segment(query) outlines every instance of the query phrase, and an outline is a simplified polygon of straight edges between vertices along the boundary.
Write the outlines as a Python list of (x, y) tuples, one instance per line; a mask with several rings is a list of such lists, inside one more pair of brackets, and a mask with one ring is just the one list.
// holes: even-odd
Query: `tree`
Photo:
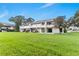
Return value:
[(79, 27), (79, 10), (77, 10), (75, 14), (73, 15), (75, 16), (70, 17), (70, 20), (69, 18), (68, 22), (70, 26), (73, 25)]
[(0, 27), (6, 26), (2, 23), (0, 23)]
[(16, 31), (18, 32), (19, 31), (19, 27), (22, 23), (23, 20), (25, 20), (25, 17), (20, 15), (17, 16), (9, 18), (9, 21), (14, 22), (16, 27)]
[(27, 20), (28, 23), (31, 23), (35, 21), (33, 18), (29, 17)]
[(28, 25), (35, 21), (33, 18), (29, 17), (28, 19), (23, 20), (22, 25)]
[(75, 25), (75, 21), (73, 16), (69, 18), (67, 22), (68, 27), (72, 26), (70, 25)]
[(77, 10), (74, 16), (74, 18), (79, 17), (79, 10)]
[(79, 26), (79, 9), (75, 14), (74, 16), (75, 24), (78, 28)]
[(74, 16), (75, 26), (79, 27), (79, 10), (77, 10)]
[(62, 32), (62, 28), (64, 28), (64, 32), (66, 32), (66, 21), (64, 20), (65, 18), (65, 16), (59, 16), (54, 19), (55, 25), (55, 26), (59, 27), (60, 34)]
[[(33, 18), (29, 17), (30, 18), (26, 19), (26, 23), (31, 25), (31, 23), (35, 21)], [(32, 31), (31, 27), (30, 30), (31, 31)]]

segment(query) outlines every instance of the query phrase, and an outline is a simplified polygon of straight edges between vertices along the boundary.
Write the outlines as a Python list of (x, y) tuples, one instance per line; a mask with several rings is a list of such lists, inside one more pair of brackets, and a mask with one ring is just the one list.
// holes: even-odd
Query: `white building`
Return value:
[(79, 32), (79, 27), (72, 25), (68, 28), (68, 32)]
[(20, 27), (20, 32), (28, 31), (32, 32), (36, 32), (34, 31), (41, 33), (59, 33), (59, 28), (55, 26), (55, 22), (52, 20), (43, 20), (41, 21), (37, 21), (32, 23), (26, 24), (28, 25), (23, 25), (23, 23)]
[(0, 27), (0, 32), (10, 32), (11, 30), (11, 32), (15, 30), (15, 26), (11, 24), (7, 23), (0, 23), (4, 25)]

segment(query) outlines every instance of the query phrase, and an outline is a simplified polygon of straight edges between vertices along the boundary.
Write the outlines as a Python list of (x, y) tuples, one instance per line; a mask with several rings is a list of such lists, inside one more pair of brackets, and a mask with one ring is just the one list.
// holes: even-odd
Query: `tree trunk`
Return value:
[(67, 33), (67, 31), (65, 27), (64, 29), (64, 33)]
[(16, 24), (16, 30), (14, 31), (19, 32), (19, 26), (20, 25)]

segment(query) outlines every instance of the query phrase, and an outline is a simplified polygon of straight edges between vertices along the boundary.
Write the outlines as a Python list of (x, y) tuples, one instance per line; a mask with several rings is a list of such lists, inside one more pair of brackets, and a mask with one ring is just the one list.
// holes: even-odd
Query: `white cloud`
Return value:
[(4, 11), (1, 15), (0, 13), (0, 18), (2, 18), (8, 15), (8, 11)]
[(53, 3), (48, 3), (44, 5), (39, 8), (46, 8), (51, 6), (55, 4)]

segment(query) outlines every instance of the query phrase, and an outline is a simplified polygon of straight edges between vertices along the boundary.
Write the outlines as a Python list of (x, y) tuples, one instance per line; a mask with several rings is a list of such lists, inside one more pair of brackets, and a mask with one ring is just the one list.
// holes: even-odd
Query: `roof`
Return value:
[(37, 23), (48, 22), (53, 21), (53, 19), (46, 19), (48, 20), (43, 20), (35, 21), (32, 23)]
[(6, 23), (4, 23), (0, 22), (2, 24), (5, 26), (14, 26), (14, 24)]

